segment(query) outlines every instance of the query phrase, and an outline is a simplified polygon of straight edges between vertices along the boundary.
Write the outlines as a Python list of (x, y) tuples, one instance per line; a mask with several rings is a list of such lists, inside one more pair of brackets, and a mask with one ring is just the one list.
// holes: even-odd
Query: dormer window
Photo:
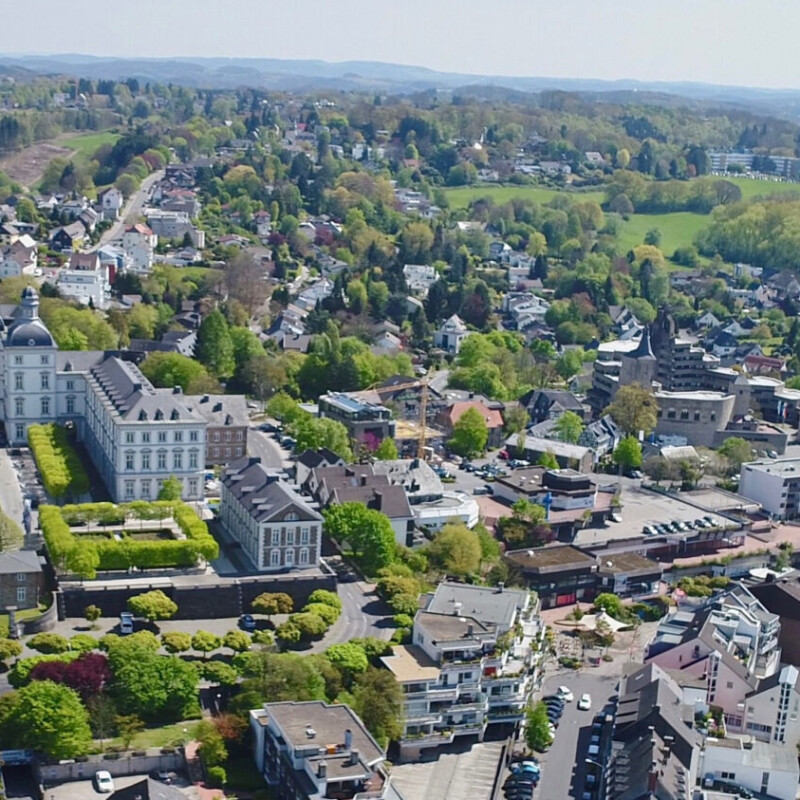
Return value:
[(173, 409), (171, 413), (170, 418), (172, 420), (178, 420), (180, 415), (179, 416), (179, 412), (175, 409)]
[(159, 421), (164, 419), (163, 413), (160, 409), (156, 411), (155, 416), (155, 420)]
[(148, 418), (147, 412), (145, 410), (141, 410), (139, 413), (138, 418), (139, 421), (146, 421)]

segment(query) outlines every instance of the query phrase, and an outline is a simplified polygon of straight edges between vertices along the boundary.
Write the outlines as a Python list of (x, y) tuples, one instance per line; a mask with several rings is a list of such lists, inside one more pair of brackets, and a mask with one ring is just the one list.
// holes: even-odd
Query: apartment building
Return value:
[(394, 648), (393, 654), (381, 659), (402, 686), (405, 698), (404, 732), (400, 741), (400, 753), (403, 758), (414, 758), (423, 750), (451, 743), (459, 736), (476, 735), (482, 741), (487, 726), (496, 724), (515, 725), (523, 718), (535, 671), (530, 644), (543, 633), (528, 593), (523, 591), (444, 582), (438, 586), (435, 593), (426, 597), (424, 606), (415, 616), (411, 644)]
[(353, 395), (340, 392), (330, 392), (320, 397), (318, 401), (319, 416), (341, 422), (347, 429), (351, 439), (373, 449), (385, 438), (394, 438), (395, 426), (390, 409), (382, 405), (365, 401)]
[(260, 458), (246, 457), (230, 463), (221, 478), (220, 522), (228, 533), (238, 542), (257, 569), (262, 572), (273, 572), (314, 567), (319, 562), (323, 516), (302, 498), (289, 484), (280, 479), (277, 473), (268, 471), (261, 463)]
[(250, 725), (253, 736), (254, 759), (257, 770), (265, 779), (275, 800), (321, 800), (328, 797), (337, 800), (404, 800), (383, 766), (386, 754), (349, 706), (342, 704), (332, 705), (319, 701), (269, 703), (250, 712)]
[(784, 459), (765, 459), (741, 465), (739, 493), (744, 496), (761, 504), (762, 508), (777, 519), (795, 519), (800, 513), (800, 458), (788, 458)]
[(185, 396), (186, 405), (195, 413), (199, 414), (207, 423), (206, 433), (205, 462), (206, 466), (224, 465), (245, 456), (247, 452), (247, 438), (249, 427), (249, 419), (245, 397), (241, 395), (205, 395)]
[(646, 661), (666, 669), (682, 671), (705, 682), (707, 704), (722, 708), (728, 732), (751, 735), (760, 741), (793, 745), (800, 741), (800, 673), (794, 666), (781, 666), (780, 625), (779, 616), (768, 611), (742, 584), (712, 599), (695, 610), (679, 610), (664, 618), (647, 650)]
[(59, 272), (56, 281), (58, 289), (62, 296), (76, 300), (85, 305), (90, 305), (98, 309), (104, 309), (108, 304), (111, 289), (108, 268), (100, 259), (98, 253), (73, 253), (70, 258), (68, 266), (63, 267)]
[(205, 231), (197, 229), (185, 212), (147, 209), (145, 213), (147, 221), (147, 225), (156, 236), (180, 242), (188, 235), (194, 248), (203, 249), (205, 245)]
[(154, 254), (158, 241), (158, 237), (148, 226), (138, 223), (125, 228), (122, 239), (122, 248), (129, 260), (130, 269), (139, 273), (147, 273), (152, 270)]

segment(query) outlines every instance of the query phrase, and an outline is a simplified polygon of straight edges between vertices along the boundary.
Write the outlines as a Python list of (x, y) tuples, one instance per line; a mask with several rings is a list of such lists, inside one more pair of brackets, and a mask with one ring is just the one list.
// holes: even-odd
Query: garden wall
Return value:
[(284, 592), (293, 597), (296, 609), (305, 604), (311, 593), (317, 589), (336, 591), (336, 580), (334, 576), (315, 572), (307, 575), (267, 575), (236, 579), (219, 578), (210, 580), (203, 578), (203, 584), (191, 586), (169, 584), (164, 580), (154, 580), (152, 584), (141, 582), (135, 584), (105, 585), (92, 586), (90, 582), (77, 586), (64, 586), (58, 593), (57, 603), (59, 618), (82, 617), (87, 606), (93, 604), (101, 608), (103, 617), (116, 616), (127, 609), (127, 601), (129, 597), (155, 589), (162, 589), (178, 606), (178, 611), (174, 618), (187, 620), (235, 617), (250, 611), (250, 604), (257, 595), (266, 592)]
[[(169, 754), (164, 754), (160, 750), (152, 748), (146, 751), (135, 751), (121, 754), (89, 755), (86, 760), (38, 765), (38, 782), (46, 787), (65, 781), (86, 780), (91, 779), (96, 771), (101, 769), (106, 770), (114, 777), (141, 774), (143, 780), (150, 771), (158, 769), (173, 771), (185, 769), (185, 761), (183, 753), (177, 750)], [(133, 755), (133, 752), (146, 752), (146, 755)]]

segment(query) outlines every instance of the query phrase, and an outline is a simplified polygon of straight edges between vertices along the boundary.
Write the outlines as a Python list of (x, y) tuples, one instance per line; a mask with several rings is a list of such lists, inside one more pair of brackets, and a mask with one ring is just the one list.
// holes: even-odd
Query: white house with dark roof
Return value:
[(314, 567), (319, 561), (322, 529), (322, 515), (297, 493), (293, 487), (281, 479), (277, 473), (268, 471), (261, 463), (260, 458), (246, 457), (230, 464), (223, 474), (221, 481), (220, 521), (228, 533), (236, 540), (259, 571), (273, 572)]
[(129, 259), (130, 267), (134, 272), (147, 273), (152, 269), (155, 249), (158, 243), (158, 237), (149, 227), (140, 223), (125, 227), (122, 239), (122, 248)]
[(458, 316), (454, 314), (443, 323), (434, 333), (434, 347), (444, 350), (452, 355), (457, 355), (464, 339), (468, 337), (472, 332), (468, 330), (465, 324)]

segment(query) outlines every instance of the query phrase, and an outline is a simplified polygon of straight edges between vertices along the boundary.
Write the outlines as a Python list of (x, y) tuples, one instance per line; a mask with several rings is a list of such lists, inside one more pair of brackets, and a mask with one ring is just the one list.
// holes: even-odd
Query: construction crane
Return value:
[[(422, 378), (404, 383), (390, 385), (381, 387), (386, 390), (397, 391), (420, 388), (420, 399), (419, 422), (420, 431), (418, 437), (418, 442), (417, 455), (419, 459), (425, 460), (426, 433), (427, 421), (427, 410), (429, 386), (429, 378), (427, 375)], [(376, 386), (374, 386), (369, 388), (377, 392)]]

